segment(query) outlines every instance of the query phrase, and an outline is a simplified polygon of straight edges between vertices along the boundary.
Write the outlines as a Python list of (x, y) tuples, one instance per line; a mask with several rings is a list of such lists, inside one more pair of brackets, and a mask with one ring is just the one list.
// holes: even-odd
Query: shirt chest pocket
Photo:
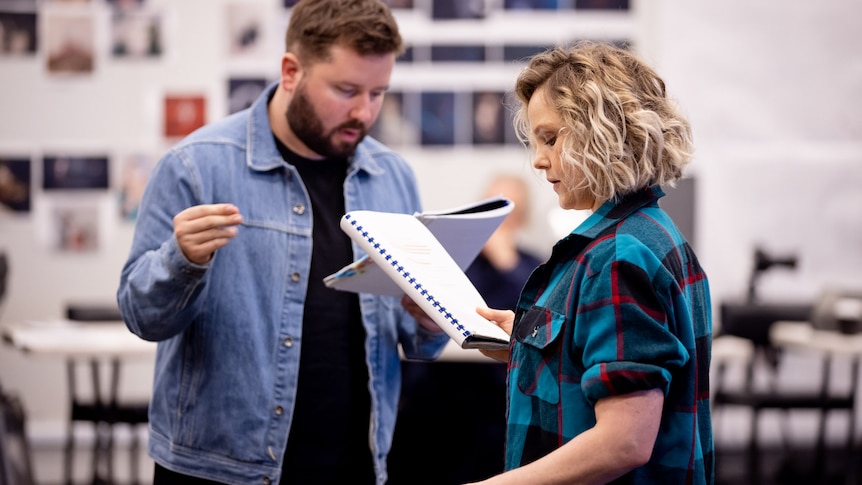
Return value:
[(525, 395), (536, 397), (551, 404), (559, 403), (561, 369), (560, 365), (562, 338), (565, 316), (547, 308), (533, 306), (520, 318), (514, 333), (517, 343), (514, 347), (513, 362), (517, 369), (517, 388)]

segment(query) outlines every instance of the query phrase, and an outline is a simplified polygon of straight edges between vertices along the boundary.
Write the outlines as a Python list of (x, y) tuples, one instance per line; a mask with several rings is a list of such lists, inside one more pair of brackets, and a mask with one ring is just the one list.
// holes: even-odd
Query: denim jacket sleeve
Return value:
[(197, 312), (196, 300), (203, 290), (206, 271), (212, 262), (205, 265), (198, 265), (189, 261), (182, 252), (173, 234), (173, 217), (185, 208), (202, 203), (196, 196), (195, 177), (188, 164), (182, 162), (177, 152), (171, 151), (160, 162), (154, 170), (141, 203), (142, 210), (136, 223), (135, 236), (128, 259), (122, 270), (118, 296), (118, 301), (127, 324), (134, 333), (147, 340), (163, 340), (179, 333), (194, 319), (188, 314)]

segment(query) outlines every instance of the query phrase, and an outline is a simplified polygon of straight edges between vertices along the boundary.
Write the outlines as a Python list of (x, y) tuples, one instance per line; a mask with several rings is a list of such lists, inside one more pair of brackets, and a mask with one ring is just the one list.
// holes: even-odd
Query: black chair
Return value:
[[(93, 424), (95, 439), (92, 452), (92, 484), (114, 484), (114, 427), (120, 423), (132, 427), (130, 447), (130, 470), (133, 483), (138, 483), (138, 457), (140, 446), (138, 435), (133, 428), (139, 425), (145, 425), (148, 421), (148, 402), (123, 402), (119, 397), (119, 381), (121, 370), (121, 360), (115, 357), (108, 362), (110, 380), (106, 396), (101, 385), (101, 368), (103, 363), (96, 359), (88, 359), (85, 363), (69, 358), (67, 362), (67, 373), (70, 398), (70, 415), (64, 452), (64, 466), (65, 484), (71, 485), (73, 481), (73, 465), (75, 449), (75, 439), (74, 426), (76, 422), (88, 422)], [(67, 320), (91, 322), (112, 322), (123, 321), (119, 309), (112, 305), (68, 305), (66, 309)], [(88, 364), (93, 387), (91, 396), (84, 398), (78, 395), (76, 381), (77, 367), (81, 364)]]
[[(18, 396), (7, 392), (0, 385), (0, 484), (7, 485), (34, 485), (31, 449), (26, 430), (26, 414), (23, 404)], [(6, 291), (9, 266), (6, 252), (0, 252), (0, 304), (4, 299)]]

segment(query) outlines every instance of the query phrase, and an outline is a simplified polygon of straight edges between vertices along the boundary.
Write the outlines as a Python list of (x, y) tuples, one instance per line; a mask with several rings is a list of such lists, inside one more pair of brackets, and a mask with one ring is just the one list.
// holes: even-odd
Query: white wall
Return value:
[[(634, 3), (632, 19), (580, 17), (574, 19), (548, 15), (512, 20), (493, 18), (477, 27), (455, 23), (432, 26), (418, 14), (400, 16), (407, 40), (418, 41), (446, 33), (463, 40), (505, 37), (554, 42), (565, 41), (577, 33), (612, 37), (629, 34), (638, 50), (665, 76), (669, 90), (692, 120), (698, 149), (692, 172), (699, 179), (696, 206), (697, 250), (709, 275), (715, 302), (743, 297), (755, 243), (775, 252), (797, 254), (801, 263), (796, 271), (776, 271), (763, 279), (763, 298), (807, 300), (828, 284), (862, 286), (862, 92), (862, 59), (857, 40), (862, 14), (862, 4), (837, 0), (794, 0), (702, 2), (650, 0)], [(146, 1), (167, 14), (166, 54), (158, 61), (118, 62), (101, 49), (94, 74), (63, 79), (47, 75), (41, 58), (0, 58), (0, 156), (19, 154), (36, 157), (51, 151), (100, 151), (119, 156), (137, 149), (159, 154), (168, 144), (160, 138), (160, 97), (167, 92), (203, 92), (209, 96), (208, 119), (214, 120), (226, 113), (226, 79), (231, 74), (276, 75), (284, 20), (277, 0), (260, 1), (272, 19), (265, 49), (253, 62), (228, 59), (223, 0)], [(93, 254), (63, 254), (46, 247), (43, 240), (50, 207), (76, 198), (41, 192), (39, 165), (34, 163), (34, 206), (31, 214), (0, 213), (0, 247), (11, 259), (9, 290), (0, 315), (0, 324), (61, 317), (66, 301), (113, 301), (120, 269), (132, 237), (132, 225), (112, 216), (115, 192), (94, 196), (104, 208), (100, 250)], [(555, 238), (544, 217), (557, 204), (540, 177), (531, 176), (526, 155), (518, 148), (442, 148), (423, 150), (408, 146), (402, 150), (418, 172), (426, 208), (435, 209), (463, 203), (478, 197), (489, 174), (501, 170), (524, 172), (534, 183), (534, 225), (527, 245), (544, 252)], [(58, 422), (65, 418), (65, 381), (61, 362), (23, 357), (5, 346), (0, 347), (0, 380), (5, 388), (21, 394), (34, 422)], [(510, 89), (517, 67), (499, 66), (466, 72), (460, 67), (399, 66), (393, 79), (393, 88), (429, 85)], [(133, 367), (129, 393), (147, 395), (150, 376), (149, 366)], [(95, 0), (92, 8), (107, 16), (105, 5)]]

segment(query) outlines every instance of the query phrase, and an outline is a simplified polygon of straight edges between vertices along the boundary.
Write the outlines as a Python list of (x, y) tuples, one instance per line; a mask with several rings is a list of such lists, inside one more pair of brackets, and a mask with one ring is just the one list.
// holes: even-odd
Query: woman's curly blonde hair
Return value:
[(573, 188), (589, 190), (598, 200), (607, 200), (654, 185), (674, 185), (691, 159), (693, 146), (690, 126), (666, 95), (665, 83), (653, 70), (629, 51), (607, 44), (583, 41), (568, 47), (552, 48), (531, 58), (528, 65), (518, 76), (514, 91), (520, 103), (515, 112), (515, 128), (521, 141), (529, 145), (530, 129), (526, 113), (529, 101), (537, 90), (544, 86), (550, 103), (560, 113), (567, 136), (561, 137), (563, 165), (573, 177), (575, 173), (582, 175), (580, 184)]

